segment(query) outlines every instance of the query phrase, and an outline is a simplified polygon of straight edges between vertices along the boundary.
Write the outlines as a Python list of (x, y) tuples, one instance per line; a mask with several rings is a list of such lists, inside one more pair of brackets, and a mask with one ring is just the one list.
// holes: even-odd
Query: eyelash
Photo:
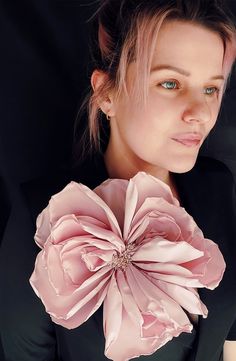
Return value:
[[(158, 84), (160, 86), (161, 86), (166, 90), (176, 90), (180, 89), (180, 87), (176, 88), (178, 87), (172, 88), (166, 88), (162, 86), (164, 85), (162, 84), (169, 83), (173, 83), (177, 84), (177, 87), (179, 83), (177, 81), (171, 80), (167, 80), (169, 81), (165, 81)], [(215, 95), (213, 94), (218, 94), (220, 90), (218, 87), (209, 87), (205, 89), (214, 89), (216, 90), (212, 93), (208, 94), (206, 92), (206, 95), (211, 96)]]

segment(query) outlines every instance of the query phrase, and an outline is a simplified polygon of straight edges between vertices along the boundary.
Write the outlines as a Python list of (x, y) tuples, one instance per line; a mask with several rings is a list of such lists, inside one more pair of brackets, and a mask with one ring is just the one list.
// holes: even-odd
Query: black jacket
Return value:
[[(29, 284), (29, 279), (32, 273), (36, 256), (40, 250), (34, 242), (33, 237), (35, 230), (35, 220), (37, 216), (47, 204), (51, 195), (57, 193), (71, 180), (79, 181), (93, 188), (108, 177), (103, 161), (101, 159), (94, 162), (88, 162), (72, 173), (64, 174), (55, 174), (23, 185), (11, 213), (3, 241), (0, 257), (0, 325), (3, 347), (7, 361), (104, 361), (108, 359), (104, 356), (104, 339), (102, 325), (102, 307), (87, 321), (77, 329), (69, 330), (53, 323)], [(235, 186), (232, 174), (223, 163), (206, 157), (199, 157), (195, 166), (191, 171), (183, 174), (174, 174), (175, 180), (182, 204), (202, 230), (205, 237), (211, 239), (218, 244), (227, 264), (225, 273), (219, 287), (212, 291), (200, 289), (199, 293), (202, 300), (208, 308), (209, 312), (207, 319), (200, 318), (198, 326), (194, 328), (192, 334), (182, 334), (168, 343), (151, 356), (142, 356), (137, 360), (158, 361), (219, 361), (222, 357), (222, 350), (225, 339), (236, 340), (236, 222)]]

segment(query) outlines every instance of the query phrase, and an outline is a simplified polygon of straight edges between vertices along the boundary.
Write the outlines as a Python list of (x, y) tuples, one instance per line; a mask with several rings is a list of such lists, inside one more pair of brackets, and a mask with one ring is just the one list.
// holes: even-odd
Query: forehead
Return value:
[(175, 66), (183, 67), (191, 72), (195, 69), (196, 71), (203, 70), (212, 72), (217, 70), (221, 72), (224, 55), (224, 48), (223, 41), (220, 36), (220, 35), (215, 32), (200, 25), (190, 22), (186, 22), (174, 20), (164, 22), (159, 32), (152, 62), (154, 66), (161, 63), (168, 64)]

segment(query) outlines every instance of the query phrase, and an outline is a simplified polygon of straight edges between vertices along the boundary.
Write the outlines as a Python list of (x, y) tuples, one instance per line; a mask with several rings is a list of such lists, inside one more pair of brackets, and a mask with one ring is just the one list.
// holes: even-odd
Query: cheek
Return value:
[(162, 138), (157, 137), (157, 134), (164, 136), (168, 134), (175, 126), (177, 126), (181, 115), (182, 103), (176, 99), (159, 96), (154, 92), (149, 95), (146, 108), (140, 108), (133, 106), (125, 107), (119, 115), (119, 130), (124, 138), (135, 141), (144, 141), (149, 147), (148, 140), (154, 138), (159, 144)]
[(154, 88), (155, 89), (151, 89), (150, 93), (149, 93), (148, 108), (151, 109), (155, 110), (159, 115), (163, 115), (164, 116), (169, 114), (173, 114), (177, 112), (180, 112), (182, 107), (186, 104), (186, 100), (182, 99), (181, 98), (181, 97), (176, 96), (176, 93), (172, 92), (163, 94), (161, 91)]

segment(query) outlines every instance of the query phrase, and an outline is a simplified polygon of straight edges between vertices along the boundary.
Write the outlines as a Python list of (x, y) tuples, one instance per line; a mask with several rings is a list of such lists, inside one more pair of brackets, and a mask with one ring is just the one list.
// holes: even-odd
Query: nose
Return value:
[(185, 102), (186, 105), (184, 111), (183, 110), (182, 120), (186, 122), (190, 122), (205, 123), (210, 121), (212, 117), (210, 106), (208, 103), (206, 97), (208, 96), (205, 94), (199, 94), (201, 95), (195, 93), (194, 95), (185, 99), (186, 103)]

